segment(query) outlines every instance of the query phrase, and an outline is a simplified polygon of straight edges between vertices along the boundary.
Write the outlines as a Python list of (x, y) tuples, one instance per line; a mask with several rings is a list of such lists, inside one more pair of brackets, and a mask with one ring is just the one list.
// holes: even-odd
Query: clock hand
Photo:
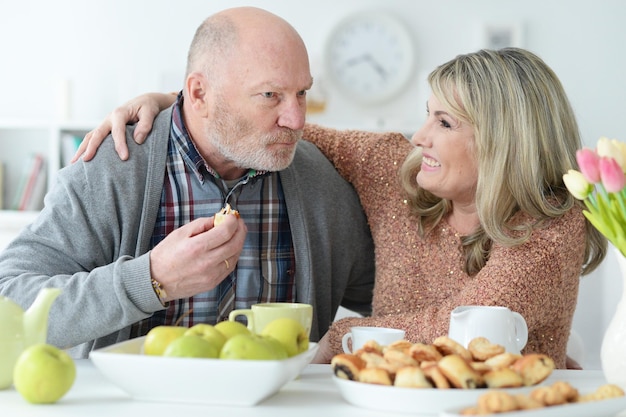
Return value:
[(366, 54), (366, 60), (370, 63), (376, 72), (384, 79), (388, 76), (383, 66), (378, 63), (370, 54)]
[(354, 57), (353, 57), (345, 62), (345, 66), (348, 67), (350, 67), (358, 64), (363, 61), (367, 61), (369, 57), (369, 55), (364, 55), (366, 54)]
[(370, 54), (364, 54), (354, 57), (350, 58), (349, 60), (345, 61), (345, 67), (350, 67), (364, 62), (368, 63), (381, 78), (385, 79), (387, 78), (387, 74), (383, 66), (378, 63)]

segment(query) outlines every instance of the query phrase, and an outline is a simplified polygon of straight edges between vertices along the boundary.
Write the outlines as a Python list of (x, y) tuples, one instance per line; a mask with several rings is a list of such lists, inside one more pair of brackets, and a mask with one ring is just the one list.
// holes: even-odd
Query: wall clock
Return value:
[(380, 12), (371, 11), (353, 14), (339, 22), (330, 33), (325, 45), (324, 56), (326, 74), (336, 88), (349, 99), (362, 104), (378, 104), (392, 99), (398, 95), (412, 78), (414, 73), (415, 49), (411, 34), (397, 18)]

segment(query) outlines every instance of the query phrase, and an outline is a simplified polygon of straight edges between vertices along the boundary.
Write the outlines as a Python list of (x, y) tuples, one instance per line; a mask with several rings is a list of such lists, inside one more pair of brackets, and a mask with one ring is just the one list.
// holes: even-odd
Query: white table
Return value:
[[(329, 365), (309, 365), (299, 378), (286, 384), (278, 393), (254, 407), (215, 406), (149, 402), (133, 400), (130, 396), (107, 380), (94, 366), (90, 360), (77, 360), (77, 378), (73, 387), (58, 403), (50, 405), (30, 405), (13, 389), (0, 391), (0, 416), (38, 417), (59, 417), (96, 417), (100, 416), (113, 417), (167, 417), (176, 416), (191, 417), (195, 416), (236, 417), (242, 416), (267, 417), (305, 417), (310, 416), (321, 417), (379, 417), (406, 416), (410, 415), (369, 410), (351, 405), (344, 401), (333, 382)], [(550, 380), (566, 380), (581, 388), (596, 387), (605, 382), (601, 371), (575, 371), (557, 370), (551, 375)]]

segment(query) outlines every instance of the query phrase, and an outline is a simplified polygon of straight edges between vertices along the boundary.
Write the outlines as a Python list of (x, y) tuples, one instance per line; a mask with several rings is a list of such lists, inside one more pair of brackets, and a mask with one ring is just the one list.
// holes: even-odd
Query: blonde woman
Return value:
[[(550, 355), (560, 369), (566, 367), (566, 348), (578, 295), (579, 277), (594, 270), (606, 255), (607, 242), (584, 218), (581, 205), (566, 191), (561, 175), (576, 166), (575, 153), (581, 146), (578, 128), (570, 103), (557, 76), (538, 56), (524, 49), (508, 48), (496, 51), (486, 50), (459, 56), (435, 69), (428, 78), (432, 93), (428, 101), (426, 121), (409, 142), (401, 134), (335, 130), (307, 124), (303, 138), (314, 143), (357, 190), (370, 225), (376, 252), (376, 278), (372, 317), (343, 319), (334, 323), (321, 341), (317, 362), (327, 362), (341, 350), (341, 337), (354, 325), (405, 328), (407, 340), (429, 343), (437, 336), (447, 334), (450, 312), (459, 305), (501, 305), (523, 314), (530, 332), (525, 352), (540, 352)], [(85, 140), (88, 160), (112, 125), (119, 129), (142, 110), (141, 122), (145, 128), (156, 113), (155, 106), (164, 107), (173, 101), (167, 94), (141, 96), (121, 107)], [(118, 146), (124, 143), (123, 135), (118, 135)]]

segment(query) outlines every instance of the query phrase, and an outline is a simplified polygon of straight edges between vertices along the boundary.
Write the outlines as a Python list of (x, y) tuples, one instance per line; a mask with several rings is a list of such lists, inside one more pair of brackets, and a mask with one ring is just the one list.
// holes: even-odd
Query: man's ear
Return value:
[(204, 75), (198, 72), (193, 72), (188, 75), (185, 86), (187, 93), (185, 99), (188, 103), (193, 111), (200, 117), (207, 117), (209, 113), (210, 104), (209, 102), (210, 98), (208, 80)]

